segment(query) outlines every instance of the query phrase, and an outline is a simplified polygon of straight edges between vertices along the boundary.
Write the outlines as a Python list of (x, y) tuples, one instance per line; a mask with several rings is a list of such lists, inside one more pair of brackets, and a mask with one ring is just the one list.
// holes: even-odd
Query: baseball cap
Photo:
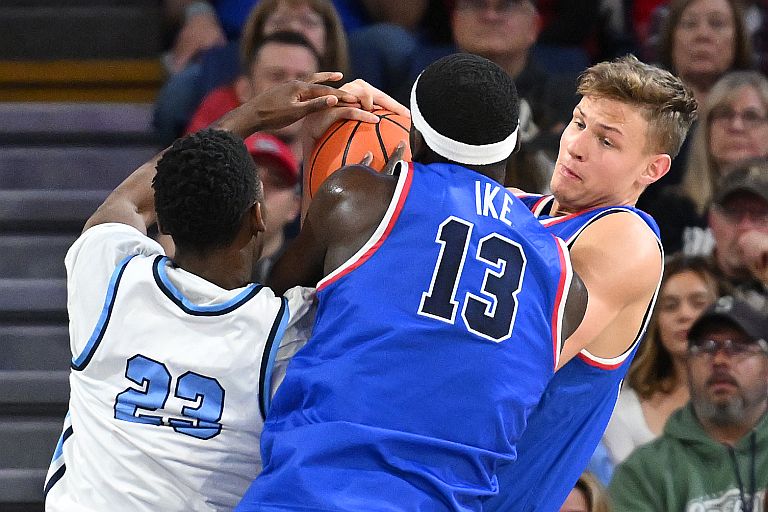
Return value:
[(744, 331), (748, 336), (754, 340), (762, 339), (768, 341), (768, 318), (753, 308), (748, 303), (730, 296), (722, 296), (696, 320), (689, 330), (689, 340), (697, 340), (716, 324), (723, 322), (734, 325)]
[(276, 137), (272, 135), (264, 133), (256, 133), (245, 139), (245, 144), (249, 152), (257, 165), (266, 166), (271, 172), (275, 172), (285, 181), (288, 186), (295, 186), (298, 182), (299, 170), (297, 162), (291, 150), (286, 144)]
[(768, 202), (768, 162), (764, 159), (742, 163), (723, 176), (718, 183), (716, 191), (713, 199), (714, 204), (722, 206), (726, 199), (733, 193), (739, 191), (746, 191), (754, 194)]

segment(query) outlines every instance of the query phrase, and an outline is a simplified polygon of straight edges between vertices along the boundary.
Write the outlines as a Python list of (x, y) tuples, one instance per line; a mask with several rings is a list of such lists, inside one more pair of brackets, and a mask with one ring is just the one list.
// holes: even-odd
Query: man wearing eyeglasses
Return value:
[(689, 354), (687, 369), (691, 398), (687, 405), (672, 415), (660, 438), (634, 451), (626, 461), (617, 468), (609, 489), (617, 512), (668, 511), (761, 511), (768, 477), (768, 383), (768, 318), (744, 302), (729, 296), (721, 298), (694, 323), (689, 332)]
[(712, 263), (719, 275), (722, 293), (732, 294), (749, 303), (764, 314), (768, 316), (768, 161), (763, 159), (745, 162), (739, 165), (721, 179), (715, 194), (708, 221), (715, 243), (715, 247), (712, 257)]

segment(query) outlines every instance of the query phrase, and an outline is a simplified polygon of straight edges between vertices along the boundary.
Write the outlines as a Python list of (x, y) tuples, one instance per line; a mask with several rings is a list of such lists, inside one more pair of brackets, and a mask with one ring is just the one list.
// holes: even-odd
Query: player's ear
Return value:
[(427, 151), (427, 146), (421, 133), (416, 129), (412, 128), (409, 135), (409, 140), (411, 148), (412, 160), (415, 162), (422, 161), (425, 154), (426, 149)]
[(253, 95), (253, 89), (250, 82), (248, 78), (242, 75), (241, 75), (234, 81), (234, 89), (237, 97), (241, 104), (245, 103), (251, 99)]
[(252, 228), (251, 229), (254, 236), (260, 232), (264, 232), (266, 229), (265, 221), (263, 216), (262, 207), (262, 202), (257, 201), (250, 207), (249, 214)]
[(663, 153), (654, 155), (647, 165), (640, 177), (640, 181), (645, 187), (657, 181), (665, 175), (670, 170), (671, 164), (671, 159), (670, 155)]

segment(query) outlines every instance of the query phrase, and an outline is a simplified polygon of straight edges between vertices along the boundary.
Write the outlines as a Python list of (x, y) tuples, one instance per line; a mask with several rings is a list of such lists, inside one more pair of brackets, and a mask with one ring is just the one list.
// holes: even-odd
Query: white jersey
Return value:
[(232, 510), (261, 468), (259, 441), (264, 413), (268, 409), (273, 370), (280, 351), (295, 352), (297, 344), (288, 339), (285, 347), (279, 347), (286, 329), (307, 317), (313, 290), (295, 287), (284, 297), (276, 297), (270, 289), (256, 284), (228, 291), (173, 265), (157, 243), (126, 224), (102, 224), (87, 230), (71, 247), (65, 259), (68, 276), (68, 304), (72, 355), (69, 412), (46, 479), (46, 511), (195, 511)]

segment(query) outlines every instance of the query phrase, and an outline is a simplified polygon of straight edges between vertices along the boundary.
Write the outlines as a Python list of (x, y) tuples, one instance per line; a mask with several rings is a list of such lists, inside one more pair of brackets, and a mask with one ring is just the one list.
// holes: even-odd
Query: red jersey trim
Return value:
[(357, 268), (367, 261), (386, 240), (394, 226), (402, 210), (412, 182), (413, 170), (412, 163), (405, 165), (402, 161), (400, 166), (401, 170), (397, 185), (388, 209), (377, 228), (369, 240), (348, 260), (324, 278), (318, 282), (317, 291), (321, 290)]
[(635, 343), (623, 354), (617, 358), (607, 359), (600, 358), (591, 354), (585, 350), (583, 350), (578, 354), (578, 358), (588, 365), (604, 370), (610, 371), (615, 370), (622, 366), (632, 351), (636, 343)]
[(549, 201), (553, 199), (553, 196), (549, 195), (543, 195), (531, 206), (530, 210), (536, 218), (541, 215), (543, 209)]

